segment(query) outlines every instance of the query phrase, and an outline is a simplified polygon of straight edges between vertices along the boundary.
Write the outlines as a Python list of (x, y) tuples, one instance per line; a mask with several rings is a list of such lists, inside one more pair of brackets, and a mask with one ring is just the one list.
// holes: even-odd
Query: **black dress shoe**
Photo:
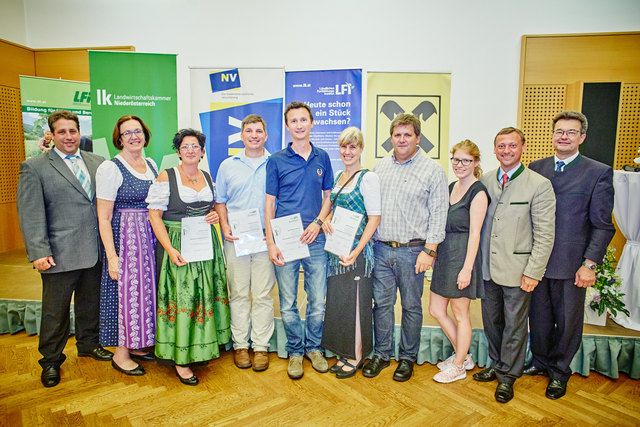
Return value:
[[(347, 361), (345, 360), (343, 365), (336, 373), (336, 378), (340, 379), (344, 379), (349, 378), (354, 376), (358, 370), (362, 367), (364, 361), (364, 357), (355, 366)], [(352, 369), (345, 370), (345, 368), (350, 368)]]
[(558, 379), (551, 379), (547, 387), (545, 394), (547, 398), (554, 400), (558, 399), (564, 396), (566, 392), (567, 381), (563, 381)]
[(383, 360), (379, 355), (374, 355), (373, 359), (363, 368), (363, 375), (368, 378), (372, 378), (377, 376), (382, 370), (390, 365), (391, 362)]
[(189, 378), (182, 378), (176, 370), (176, 374), (182, 384), (188, 385), (191, 386), (195, 386), (199, 384), (199, 380), (195, 374), (193, 375)]
[(112, 359), (113, 353), (105, 349), (101, 346), (99, 346), (87, 352), (78, 351), (78, 357), (91, 357), (96, 360), (101, 361), (108, 361)]
[(513, 389), (513, 385), (506, 383), (499, 383), (496, 389), (494, 397), (498, 402), (502, 403), (506, 403), (510, 401), (514, 396)]
[(523, 372), (523, 374), (529, 376), (533, 376), (540, 375), (547, 376), (547, 374), (546, 370), (539, 368), (532, 364), (530, 366), (526, 368)]
[(155, 360), (155, 356), (151, 353), (139, 354), (130, 353), (130, 357), (135, 360), (142, 361), (153, 361)]
[(146, 372), (142, 366), (138, 365), (134, 368), (130, 370), (126, 370), (122, 368), (113, 360), (111, 360), (111, 365), (118, 371), (131, 376), (140, 376), (145, 374)]
[(400, 360), (399, 364), (395, 371), (392, 379), (399, 382), (403, 382), (408, 380), (411, 378), (413, 371), (413, 362), (406, 360)]
[(60, 376), (59, 367), (55, 366), (48, 366), (43, 369), (41, 375), (41, 381), (44, 387), (53, 387), (58, 384), (60, 380)]
[(473, 379), (480, 382), (490, 382), (496, 380), (497, 378), (494, 367), (490, 367), (485, 369), (474, 374), (473, 375)]

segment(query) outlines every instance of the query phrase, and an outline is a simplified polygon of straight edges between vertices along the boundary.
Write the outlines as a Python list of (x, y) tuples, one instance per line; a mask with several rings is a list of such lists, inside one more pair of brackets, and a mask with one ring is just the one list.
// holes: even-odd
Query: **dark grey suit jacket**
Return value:
[(81, 150), (81, 155), (89, 171), (93, 190), (93, 197), (90, 199), (73, 173), (58, 154), (53, 149), (47, 152), (24, 161), (20, 166), (17, 194), (17, 206), (20, 226), (29, 262), (51, 255), (57, 265), (42, 273), (57, 273), (93, 267), (99, 259), (99, 241), (95, 192), (95, 172), (104, 158)]
[(614, 200), (613, 175), (613, 168), (579, 154), (576, 159), (564, 168), (564, 172), (555, 172), (554, 156), (531, 162), (529, 168), (548, 178), (552, 183), (556, 197), (555, 241), (547, 267), (545, 277), (553, 279), (569, 279), (574, 277), (584, 258), (600, 263), (605, 255), (607, 247), (616, 231), (612, 221), (612, 213)]

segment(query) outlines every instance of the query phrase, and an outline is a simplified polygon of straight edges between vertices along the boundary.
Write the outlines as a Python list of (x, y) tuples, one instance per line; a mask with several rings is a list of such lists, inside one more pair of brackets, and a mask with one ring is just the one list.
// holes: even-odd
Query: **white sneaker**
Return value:
[[(452, 365), (455, 358), (455, 352), (450, 357), (444, 360), (445, 361), (438, 362), (436, 366), (442, 371), (446, 369), (451, 365)], [(463, 363), (463, 368), (467, 370), (471, 370), (476, 366), (470, 354), (467, 355)]]
[(466, 370), (464, 367), (458, 368), (455, 364), (451, 363), (448, 368), (434, 375), (433, 380), (440, 383), (450, 383), (462, 379), (466, 378)]

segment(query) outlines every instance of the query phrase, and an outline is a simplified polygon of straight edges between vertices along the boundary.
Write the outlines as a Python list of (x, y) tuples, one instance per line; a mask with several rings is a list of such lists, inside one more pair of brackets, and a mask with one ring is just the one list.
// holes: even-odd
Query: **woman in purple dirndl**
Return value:
[(128, 375), (144, 375), (144, 367), (131, 359), (154, 360), (153, 354), (143, 350), (154, 345), (155, 339), (156, 286), (154, 253), (156, 240), (148, 219), (146, 199), (149, 187), (158, 174), (156, 164), (149, 158), (143, 158), (143, 148), (149, 144), (150, 132), (140, 117), (128, 115), (118, 119), (113, 132), (113, 144), (121, 152), (109, 161), (103, 162), (96, 172), (96, 194), (100, 234), (104, 247), (100, 302), (100, 343), (104, 346), (117, 347), (111, 365), (117, 370)]

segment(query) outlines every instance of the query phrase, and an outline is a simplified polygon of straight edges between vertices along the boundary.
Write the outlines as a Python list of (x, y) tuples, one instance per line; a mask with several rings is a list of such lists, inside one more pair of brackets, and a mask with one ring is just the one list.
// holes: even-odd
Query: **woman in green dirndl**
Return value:
[(204, 155), (205, 135), (198, 131), (184, 128), (175, 135), (173, 143), (181, 160), (180, 166), (163, 171), (151, 187), (147, 199), (151, 224), (158, 241), (156, 259), (158, 270), (157, 320), (155, 353), (160, 362), (176, 365), (176, 373), (182, 383), (189, 385), (198, 385), (198, 379), (191, 366), (219, 357), (219, 345), (226, 344), (230, 339), (230, 317), (225, 268), (221, 246), (215, 229), (209, 225), (212, 243), (213, 259), (194, 260), (186, 255), (189, 250), (182, 245), (183, 230), (182, 219), (190, 217), (201, 217), (210, 225), (218, 223), (218, 217), (213, 209), (214, 185), (208, 173), (197, 168)]

